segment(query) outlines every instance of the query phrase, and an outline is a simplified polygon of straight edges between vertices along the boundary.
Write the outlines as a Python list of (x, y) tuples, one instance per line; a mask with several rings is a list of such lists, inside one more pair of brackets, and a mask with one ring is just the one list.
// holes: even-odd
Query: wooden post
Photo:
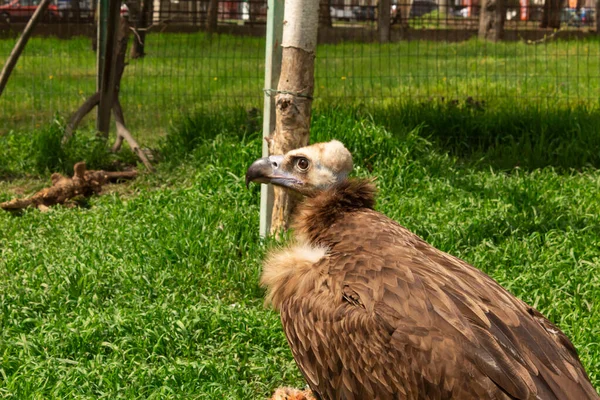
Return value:
[[(98, 66), (99, 76), (99, 87), (100, 99), (98, 107), (97, 120), (97, 130), (107, 138), (110, 126), (110, 118), (114, 96), (116, 70), (115, 66), (116, 54), (115, 50), (118, 36), (120, 11), (121, 0), (100, 0), (100, 16), (106, 15), (106, 21), (100, 21), (99, 25), (99, 29), (105, 29), (105, 35), (99, 34), (100, 39), (98, 48), (100, 62)], [(108, 10), (105, 14), (101, 8), (108, 6)], [(104, 36), (105, 40), (101, 40)]]
[(498, 41), (502, 39), (504, 32), (504, 26), (506, 14), (505, 0), (482, 0), (480, 12), (479, 29), (478, 35), (481, 39), (494, 41)]
[(385, 43), (389, 42), (390, 38), (390, 20), (391, 4), (390, 0), (379, 0), (378, 19), (378, 29), (379, 33), (380, 43)]
[[(263, 137), (264, 137), (262, 153), (263, 157), (269, 156), (268, 140), (272, 138), (276, 123), (276, 114), (275, 97), (270, 90), (276, 87), (279, 80), (281, 69), (282, 47), (281, 47), (283, 28), (284, 0), (268, 0), (266, 43), (265, 76), (265, 85), (263, 123)], [(273, 205), (273, 187), (270, 185), (261, 185), (260, 231), (260, 236), (263, 237), (267, 236), (271, 228), (271, 221)]]
[(595, 15), (596, 29), (596, 35), (600, 35), (600, 0), (597, 0), (596, 3), (596, 11)]
[[(314, 88), (314, 63), (317, 38), (319, 0), (287, 0), (285, 4), (283, 36), (282, 41), (282, 64), (276, 100), (276, 129), (270, 144), (269, 149), (271, 154), (284, 154), (293, 149), (305, 146), (309, 143), (309, 135), (312, 99)], [(277, 234), (282, 230), (287, 229), (296, 204), (296, 199), (283, 189), (275, 186), (271, 232)]]
[(207, 21), (206, 25), (207, 27), (207, 31), (209, 34), (216, 33), (218, 25), (218, 12), (219, 0), (209, 0), (207, 15)]
[(332, 21), (330, 7), (330, 0), (320, 0), (319, 5), (319, 27), (327, 28), (331, 28), (332, 26)]
[(0, 96), (1, 96), (11, 74), (35, 27), (43, 15), (51, 1), (52, 0), (42, 0), (34, 13), (28, 22), (21, 36), (15, 45), (0, 74)]

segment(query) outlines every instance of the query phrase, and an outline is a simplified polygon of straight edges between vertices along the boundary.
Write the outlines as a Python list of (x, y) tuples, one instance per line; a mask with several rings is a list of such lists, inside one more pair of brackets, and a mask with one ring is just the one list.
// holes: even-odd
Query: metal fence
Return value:
[[(398, 102), (440, 100), (515, 104), (521, 106), (570, 107), (574, 103), (597, 108), (600, 102), (600, 42), (596, 28), (596, 0), (570, 0), (564, 4), (556, 0), (507, 0), (504, 5), (502, 40), (495, 42), (477, 39), (481, 6), (478, 0), (415, 0), (410, 4), (390, 2), (389, 34), (383, 41), (378, 6), (371, 0), (332, 0), (320, 5), (320, 26), (315, 75), (316, 106), (347, 104), (392, 105)], [(144, 31), (145, 57), (129, 58), (121, 86), (121, 97), (126, 119), (131, 129), (159, 135), (166, 130), (173, 119), (196, 108), (237, 106), (261, 108), (263, 98), (266, 1), (233, 2), (209, 0), (155, 0), (145, 8), (132, 3), (122, 7), (121, 14), (138, 27), (137, 33), (131, 35), (131, 43)], [(27, 130), (47, 124), (58, 115), (67, 118), (96, 88), (96, 56), (93, 50), (95, 30), (93, 2), (80, 1), (78, 8), (58, 0), (26, 49), (0, 101), (0, 134), (12, 130)], [(27, 12), (6, 14), (15, 3), (34, 4), (36, 0), (11, 0), (0, 12), (0, 64), (8, 57), (16, 36), (23, 28)], [(560, 3), (556, 10), (549, 7), (556, 2)], [(216, 14), (216, 23), (211, 27), (211, 20)]]

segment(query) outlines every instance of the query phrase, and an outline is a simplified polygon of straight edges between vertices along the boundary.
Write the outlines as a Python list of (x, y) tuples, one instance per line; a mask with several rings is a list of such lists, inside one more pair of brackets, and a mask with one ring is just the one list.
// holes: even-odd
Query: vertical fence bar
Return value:
[(99, 31), (98, 36), (99, 40), (98, 47), (98, 77), (97, 84), (100, 95), (100, 99), (97, 111), (97, 130), (102, 133), (107, 137), (110, 125), (110, 117), (114, 95), (115, 77), (115, 49), (118, 35), (121, 0), (99, 0), (99, 4), (100, 8), (99, 13), (100, 18), (98, 26)]
[[(281, 69), (282, 49), (281, 45), (283, 30), (284, 0), (268, 0), (266, 40), (265, 71), (265, 89), (275, 89), (278, 85)], [(270, 231), (272, 215), (273, 201), (274, 198), (272, 185), (263, 185), (261, 187), (260, 222), (260, 237), (266, 237)], [(264, 98), (263, 129), (263, 138), (270, 138), (275, 128), (276, 115), (275, 108), (275, 96), (265, 91)], [(265, 139), (263, 142), (262, 154), (264, 158), (269, 155), (268, 143)]]
[(105, 54), (106, 42), (106, 29), (108, 10), (108, 0), (97, 0), (96, 12), (97, 32), (96, 31), (97, 39), (97, 50), (96, 91), (100, 93), (102, 71)]

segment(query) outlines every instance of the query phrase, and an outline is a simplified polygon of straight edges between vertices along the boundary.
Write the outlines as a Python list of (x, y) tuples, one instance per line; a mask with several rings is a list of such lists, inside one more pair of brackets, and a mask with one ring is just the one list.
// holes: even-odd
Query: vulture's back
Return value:
[(296, 229), (300, 241), (308, 243), (271, 257), (265, 269), (283, 271), (283, 264), (289, 262), (287, 272), (278, 275), (281, 284), (270, 286), (271, 298), (280, 310), (284, 328), (294, 356), (310, 387), (323, 399), (549, 399), (598, 399), (573, 346), (565, 335), (538, 312), (510, 294), (485, 274), (459, 259), (434, 248), (390, 219), (368, 208), (373, 203), (359, 200), (370, 193), (351, 193), (365, 190), (367, 183), (350, 181), (349, 187), (343, 188), (351, 197), (336, 193), (310, 200), (301, 210)]

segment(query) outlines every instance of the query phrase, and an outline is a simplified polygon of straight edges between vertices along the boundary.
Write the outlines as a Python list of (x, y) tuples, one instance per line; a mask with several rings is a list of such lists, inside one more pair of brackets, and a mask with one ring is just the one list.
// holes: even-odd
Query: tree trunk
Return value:
[(409, 17), (412, 6), (412, 0), (400, 0), (396, 7), (396, 13), (393, 19), (392, 24), (399, 24), (402, 29), (407, 29), (409, 25), (408, 22)]
[(596, 23), (596, 34), (599, 35), (600, 35), (600, 0), (597, 0), (596, 5), (595, 19)]
[(564, 7), (565, 0), (545, 0), (543, 7), (542, 20), (540, 26), (542, 28), (547, 28), (560, 29), (561, 21), (561, 11)]
[(448, 16), (450, 13), (451, 0), (440, 0), (440, 13), (445, 16)]
[(248, 19), (251, 26), (253, 26), (259, 18), (261, 15), (261, 11), (262, 5), (265, 3), (261, 0), (249, 0), (248, 3), (248, 13), (249, 11)]
[[(155, 171), (145, 153), (125, 126), (124, 116), (119, 100), (120, 84), (126, 65), (125, 61), (129, 35), (131, 30), (128, 18), (119, 18), (119, 27), (116, 40), (114, 44), (114, 55), (111, 67), (114, 83), (111, 87), (113, 88), (111, 106), (110, 110), (114, 113), (117, 130), (117, 136), (111, 151), (115, 152), (119, 151), (124, 141), (127, 141), (131, 149), (140, 159), (149, 171)], [(64, 145), (72, 136), (74, 131), (83, 118), (97, 105), (100, 107), (102, 98), (100, 91), (96, 93), (89, 98), (72, 117), (69, 122), (65, 131), (62, 142)], [(110, 121), (110, 113), (108, 117), (107, 125)]]
[[(71, 3), (72, 4), (73, 20), (78, 23), (80, 21), (81, 15), (81, 9), (80, 5), (79, 0), (72, 0)], [(68, 10), (67, 12), (67, 18), (68, 16)]]
[(483, 0), (480, 13), (479, 38), (486, 40), (497, 41), (502, 39), (504, 31), (504, 25), (506, 14), (505, 0)]
[[(133, 42), (130, 55), (132, 59), (140, 58), (145, 55), (145, 44), (146, 30), (150, 24), (150, 17), (152, 13), (152, 6), (153, 0), (142, 0), (141, 9), (139, 2), (136, 1), (136, 14), (131, 13), (131, 7), (130, 10), (130, 18), (135, 17), (131, 19), (136, 33)], [(195, 5), (195, 0), (193, 2)]]
[(110, 125), (110, 117), (115, 89), (118, 84), (116, 80), (117, 72), (115, 60), (118, 56), (119, 37), (121, 24), (120, 11), (121, 2), (118, 0), (109, 0), (108, 2), (105, 49), (102, 64), (100, 84), (100, 98), (98, 106), (97, 121), (97, 129), (103, 137), (108, 138)]
[(217, 29), (218, 21), (218, 10), (219, 0), (210, 0), (209, 2), (207, 16), (207, 31), (210, 33), (216, 33)]
[(195, 28), (197, 26), (198, 22), (198, 4), (197, 0), (192, 0), (191, 3), (192, 24)]
[(332, 27), (332, 21), (330, 7), (330, 0), (320, 0), (319, 3), (319, 27), (328, 28)]
[(378, 19), (378, 27), (380, 43), (385, 43), (389, 42), (390, 38), (390, 13), (391, 5), (390, 0), (379, 0)]
[[(309, 142), (309, 134), (312, 98), (314, 87), (314, 64), (317, 36), (319, 9), (319, 0), (297, 0), (286, 2), (284, 14), (284, 27), (282, 45), (282, 66), (276, 101), (276, 129), (270, 144), (270, 154), (284, 154), (296, 148), (306, 146)], [(289, 227), (290, 220), (298, 200), (283, 188), (275, 187), (271, 232), (277, 234)]]

